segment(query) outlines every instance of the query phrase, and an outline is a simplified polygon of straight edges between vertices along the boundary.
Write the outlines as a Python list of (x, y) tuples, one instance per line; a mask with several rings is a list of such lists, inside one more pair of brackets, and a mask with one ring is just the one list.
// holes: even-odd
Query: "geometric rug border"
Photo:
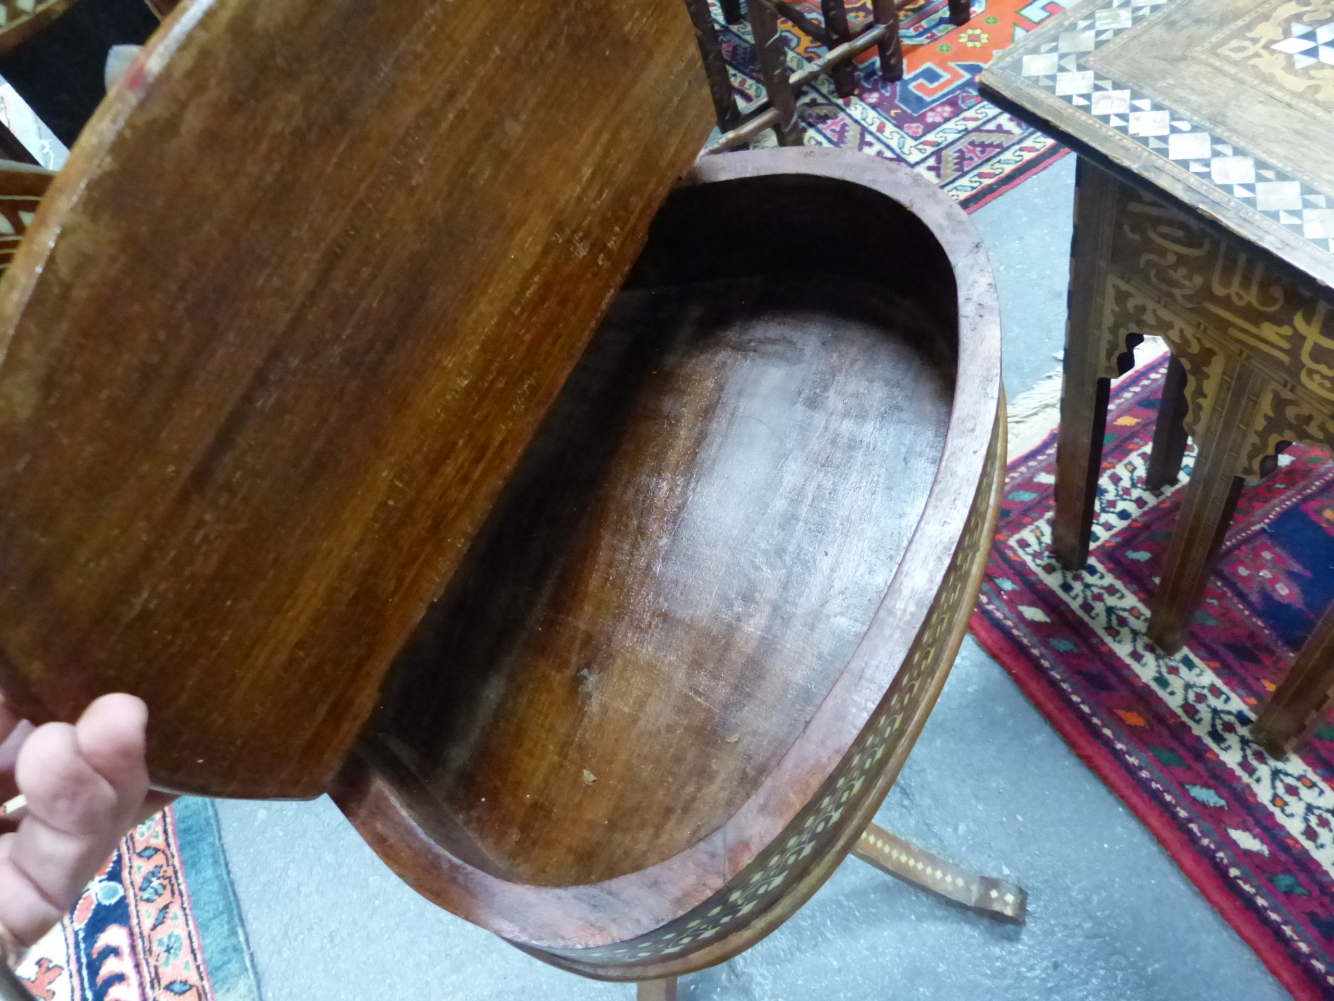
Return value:
[(258, 975), (254, 967), (247, 934), (223, 844), (216, 808), (210, 799), (184, 796), (176, 802), (173, 817), (178, 834), (185, 891), (198, 927), (209, 977), (216, 1001), (262, 1001)]
[(974, 193), (964, 197), (957, 202), (964, 211), (970, 214), (990, 203), (1071, 152), (1069, 148), (1055, 144), (1027, 161), (1024, 165), (1007, 176), (1004, 181), (986, 186)]
[(1276, 945), (1273, 933), (1249, 908), (1245, 907), (1213, 865), (1205, 860), (1159, 803), (1142, 791), (1113, 754), (1074, 714), (1068, 712), (1052, 681), (1033, 665), (1016, 641), (989, 622), (980, 607), (971, 615), (970, 630), (979, 643), (1006, 671), (1078, 757), (1117, 795), (1154, 836), (1204, 897), (1220, 913), (1296, 1001), (1322, 1001), (1329, 995), (1308, 977), (1301, 975), (1289, 957)]

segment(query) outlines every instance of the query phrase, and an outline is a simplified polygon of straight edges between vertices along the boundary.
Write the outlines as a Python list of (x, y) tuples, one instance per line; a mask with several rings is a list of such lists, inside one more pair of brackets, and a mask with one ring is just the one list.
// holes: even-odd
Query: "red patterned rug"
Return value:
[(1188, 645), (1176, 657), (1162, 657), (1146, 637), (1147, 607), (1180, 503), (1180, 485), (1155, 495), (1142, 487), (1166, 357), (1128, 375), (1113, 392), (1091, 560), (1084, 572), (1065, 572), (1050, 557), (1050, 535), (1055, 447), (1054, 436), (1010, 464), (996, 541), (972, 629), (985, 648), (1002, 664), (1073, 748), (1143, 820), (1191, 879), (1296, 998), (1334, 998), (1334, 725), (1326, 724), (1301, 754), (1276, 762), (1248, 738), (1255, 711), (1283, 676), (1297, 650), (1334, 594), (1334, 464), (1320, 451), (1294, 446), (1271, 477), (1246, 489)]
[(36, 1001), (259, 1001), (260, 994), (220, 838), (214, 806), (206, 799), (183, 799), (132, 831), (85, 891), (70, 915), (31, 950), (17, 972)]
[[(972, 20), (958, 28), (947, 19), (947, 0), (913, 0), (900, 12), (905, 52), (905, 78), (891, 85), (879, 77), (874, 49), (859, 57), (859, 92), (848, 100), (838, 98), (827, 75), (804, 91), (798, 104), (806, 144), (848, 148), (905, 162), (950, 193), (966, 210), (976, 209), (1066, 153), (1065, 149), (979, 98), (975, 80), (996, 53), (1074, 0), (974, 0)], [(743, 100), (755, 100), (764, 93), (747, 26), (726, 26), (715, 6), (716, 19), (734, 82)], [(826, 51), (783, 20), (790, 63), (794, 69)], [(796, 4), (819, 20), (819, 2), (807, 0)], [(850, 11), (868, 10), (870, 0), (855, 0), (848, 5)], [(775, 142), (770, 131), (756, 146)]]

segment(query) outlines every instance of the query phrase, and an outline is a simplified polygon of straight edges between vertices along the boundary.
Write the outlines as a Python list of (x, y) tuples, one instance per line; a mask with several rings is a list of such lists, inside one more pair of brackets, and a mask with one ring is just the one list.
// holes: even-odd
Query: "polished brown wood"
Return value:
[(1161, 581), (1152, 598), (1148, 636), (1166, 653), (1174, 653), (1184, 645), (1193, 613), (1199, 606), (1245, 482), (1235, 471), (1245, 463), (1244, 454), (1250, 444), (1249, 423), (1243, 415), (1257, 404), (1264, 382), (1257, 373), (1233, 359), (1227, 359), (1210, 408), (1215, 416), (1207, 435), (1202, 436), (1189, 487), (1184, 498), (1161, 571)]
[(105, 101), (50, 189), (0, 291), (0, 536), (0, 686), (29, 717), (72, 719), (95, 694), (118, 689), (144, 696), (154, 719), (149, 752), (153, 781), (171, 789), (244, 796), (310, 796), (322, 792), (379, 699), (382, 675), (452, 572), (633, 260), (661, 198), (704, 141), (710, 116), (689, 19), (678, 0), (579, 0), (552, 18), (546, 4), (365, 4), (344, 0), (234, 0), (179, 9)]
[(884, 79), (892, 82), (901, 80), (904, 73), (904, 60), (898, 8), (894, 0), (871, 0), (873, 19), (877, 26), (883, 26), (884, 30), (877, 42), (880, 74)]
[(1055, 554), (1067, 567), (1078, 568), (1086, 561), (1106, 407), (1106, 380), (1130, 364), (1132, 349), (1147, 333), (1165, 338), (1173, 353), (1147, 484), (1157, 490), (1177, 480), (1187, 433), (1194, 436), (1200, 449), (1152, 603), (1151, 637), (1165, 652), (1176, 652), (1187, 640), (1191, 618), (1203, 595), (1244, 481), (1262, 476), (1272, 467), (1275, 455), (1294, 440), (1334, 445), (1334, 389), (1329, 377), (1331, 337), (1324, 330), (1334, 299), (1329, 290), (1235, 239), (1197, 215), (1119, 180), (1086, 158), (1080, 161), (1067, 342), (1053, 532)]
[[(825, 30), (825, 43), (828, 48), (833, 49), (851, 40), (852, 33), (844, 0), (822, 0), (821, 4)], [(838, 64), (832, 69), (831, 73), (837, 95), (845, 99), (856, 94), (857, 86), (855, 68), (850, 60)]]
[[(416, 775), (431, 806), (459, 819), (497, 873), (543, 887), (595, 883), (640, 870), (680, 853), (731, 818), (797, 739), (846, 665), (896, 571), (934, 481), (951, 410), (951, 374), (919, 347), (935, 335), (932, 319), (847, 280), (835, 288), (821, 274), (809, 279), (729, 278), (676, 294), (623, 292), (441, 604), (403, 657), (376, 736)], [(663, 775), (691, 776), (689, 797), (663, 795)]]
[[(940, 191), (905, 168), (849, 153), (781, 149), (704, 158), (657, 215), (647, 247), (455, 577), (395, 666), (378, 715), (334, 791), (335, 799), (385, 861), (425, 896), (551, 962), (592, 977), (644, 981), (676, 976), (736, 955), (793, 913), (853, 846), (895, 777), (947, 674), (979, 582), (1004, 477), (995, 291), (976, 232)], [(819, 234), (837, 233), (844, 255), (833, 273)]]

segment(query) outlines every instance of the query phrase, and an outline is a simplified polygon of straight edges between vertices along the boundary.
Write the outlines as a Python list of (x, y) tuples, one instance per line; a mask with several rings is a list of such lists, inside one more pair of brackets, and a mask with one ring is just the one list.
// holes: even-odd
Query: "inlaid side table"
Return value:
[[(1110, 380), (1130, 367), (1134, 347), (1145, 334), (1163, 336), (1173, 353), (1155, 438), (1148, 485), (1157, 489), (1177, 479), (1187, 431), (1199, 450), (1153, 604), (1149, 635), (1168, 654), (1182, 647), (1245, 479), (1260, 476), (1286, 442), (1334, 443), (1334, 41), (1334, 0), (1086, 0), (1022, 40), (981, 76), (984, 96), (1079, 152), (1053, 543), (1060, 563), (1078, 569), (1087, 561)], [(1334, 673), (1320, 637), (1334, 632), (1323, 622), (1260, 723), (1271, 747), (1284, 750), (1325, 703)]]

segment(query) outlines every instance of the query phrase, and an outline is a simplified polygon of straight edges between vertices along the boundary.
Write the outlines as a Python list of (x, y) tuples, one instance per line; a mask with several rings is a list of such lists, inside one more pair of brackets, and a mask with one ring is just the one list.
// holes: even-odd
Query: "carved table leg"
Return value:
[(729, 24), (736, 24), (741, 23), (744, 19), (740, 0), (720, 0), (720, 5), (725, 21)]
[(676, 977), (651, 981), (642, 981), (637, 983), (637, 1001), (677, 1001), (678, 995), (678, 981)]
[(1174, 653), (1185, 643), (1190, 618), (1202, 598), (1217, 555), (1233, 515), (1256, 439), (1253, 428), (1265, 380), (1242, 362), (1229, 357), (1210, 411), (1197, 435), (1198, 453), (1152, 605), (1149, 636), (1165, 653)]
[(952, 24), (959, 26), (967, 24), (971, 16), (971, 0), (949, 0), (949, 19)]
[(748, 0), (747, 13), (759, 59), (763, 81), (771, 106), (780, 115), (780, 123), (775, 128), (780, 145), (801, 145), (800, 129), (796, 122), (796, 105), (787, 62), (785, 45), (779, 28), (777, 12), (768, 0)]
[(740, 124), (741, 116), (734, 94), (722, 49), (707, 0), (685, 0), (695, 31), (720, 131), (727, 132)]
[(1186, 392), (1186, 370), (1176, 354), (1172, 354), (1164, 382), (1162, 398), (1159, 409), (1146, 479), (1147, 488), (1157, 492), (1178, 481), (1188, 437), (1185, 426), (1188, 407)]
[(1057, 459), (1053, 545), (1056, 559), (1068, 569), (1081, 569), (1087, 561), (1096, 501), (1111, 377), (1128, 370), (1133, 361), (1133, 348), (1143, 337), (1133, 334), (1123, 339), (1107, 330), (1102, 316), (1104, 268), (1109, 256), (1117, 203), (1117, 181), (1081, 157), (1077, 165), (1076, 217), (1071, 259), (1071, 274)]
[(1027, 893), (1022, 888), (1003, 880), (978, 875), (960, 868), (925, 851), (871, 823), (852, 852), (855, 856), (889, 874), (931, 891), (998, 920), (1022, 924), (1026, 918)]
[(1327, 610), (1302, 648), (1287, 676), (1264, 708), (1253, 728), (1253, 737), (1272, 756), (1281, 757), (1299, 748), (1319, 723), (1324, 713), (1334, 702), (1334, 606)]
[(895, 0), (872, 0), (872, 11), (874, 24), (886, 26), (886, 34), (878, 41), (879, 70), (883, 79), (891, 82), (900, 80), (904, 74), (904, 66), (898, 10)]
[[(832, 49), (848, 41), (851, 37), (846, 8), (844, 0), (821, 0), (825, 28), (829, 37), (828, 48)], [(831, 73), (837, 95), (844, 98), (853, 96), (857, 90), (857, 83), (854, 63), (850, 59), (833, 66)]]

